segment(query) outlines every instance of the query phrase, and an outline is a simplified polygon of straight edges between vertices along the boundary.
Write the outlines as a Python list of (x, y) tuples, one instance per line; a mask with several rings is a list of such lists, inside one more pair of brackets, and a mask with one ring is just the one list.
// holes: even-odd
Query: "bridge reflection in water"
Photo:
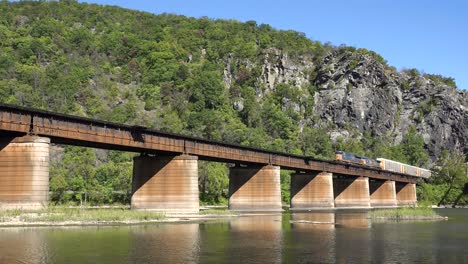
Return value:
[(357, 263), (406, 263), (421, 260), (428, 262), (442, 261), (444, 253), (452, 263), (462, 263), (464, 259), (463, 254), (454, 254), (458, 241), (446, 238), (455, 236), (461, 239), (467, 239), (468, 235), (456, 230), (466, 230), (468, 221), (447, 223), (370, 223), (366, 212), (347, 211), (301, 212), (237, 217), (227, 220), (191, 223), (169, 223), (135, 226), (94, 227), (46, 228), (0, 228), (0, 263), (179, 263)]
[(295, 263), (306, 263), (312, 261), (311, 256), (313, 256), (313, 261), (320, 263), (328, 263), (333, 262), (335, 254), (335, 212), (318, 212), (314, 213), (306, 212), (301, 213), (295, 213), (291, 214), (291, 232), (288, 234), (289, 244), (294, 245), (287, 256), (284, 256), (284, 262)]
[[(282, 217), (281, 213), (276, 215), (266, 215), (250, 217), (240, 217), (230, 222), (229, 227), (229, 247), (227, 251), (228, 255), (233, 256), (238, 256), (239, 263), (281, 263), (282, 245)], [(243, 251), (246, 246), (253, 249), (253, 250), (247, 252)]]
[(198, 263), (199, 235), (199, 223), (188, 223), (186, 224), (164, 224), (160, 225), (156, 228), (152, 226), (142, 226), (135, 228), (131, 228), (129, 234), (131, 243), (128, 258), (128, 263)]
[(110, 263), (114, 264), (119, 263), (269, 263), (300, 262), (312, 255), (323, 263), (335, 259), (337, 227), (336, 220), (340, 218), (340, 225), (347, 227), (366, 227), (365, 216), (356, 214), (347, 216), (337, 216), (334, 212), (300, 213), (289, 214), (277, 214), (241, 216), (230, 220), (221, 220), (217, 222), (185, 223), (167, 223), (152, 225), (112, 227), (81, 227), (59, 228), (18, 228), (0, 229), (0, 263)]
[(37, 229), (21, 228), (9, 228), (5, 229), (0, 229), (0, 263), (30, 263), (34, 264), (47, 263), (47, 254), (43, 254), (46, 252), (44, 241), (46, 240), (42, 231)]

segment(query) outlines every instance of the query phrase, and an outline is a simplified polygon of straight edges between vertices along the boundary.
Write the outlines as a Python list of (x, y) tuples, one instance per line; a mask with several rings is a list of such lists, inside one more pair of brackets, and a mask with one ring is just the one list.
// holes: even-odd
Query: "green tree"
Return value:
[(192, 94), (190, 100), (193, 104), (193, 111), (200, 111), (205, 108), (210, 109), (216, 109), (220, 108), (225, 105), (227, 101), (226, 94), (224, 87), (221, 82), (219, 73), (212, 71), (202, 71), (195, 77), (192, 83), (191, 88)]
[(264, 128), (269, 134), (273, 138), (289, 139), (297, 137), (298, 133), (298, 127), (293, 122), (281, 109), (279, 105), (275, 104), (272, 100), (268, 100), (264, 105), (262, 111), (261, 117)]
[(446, 189), (444, 194), (438, 203), (439, 206), (447, 202), (447, 198), (454, 189), (457, 189), (462, 195), (464, 190), (465, 184), (468, 183), (468, 177), (467, 173), (468, 169), (467, 165), (465, 162), (465, 156), (460, 153), (445, 151), (443, 151), (440, 158), (437, 160), (436, 165), (434, 170), (437, 176), (436, 182), (442, 182), (448, 185)]
[(424, 141), (422, 137), (416, 133), (415, 127), (411, 127), (407, 133), (404, 137), (401, 144), (402, 146), (403, 153), (406, 157), (409, 164), (416, 166), (425, 166), (429, 160), (429, 156), (425, 150), (425, 145)]
[(49, 188), (51, 192), (51, 196), (50, 198), (52, 202), (59, 203), (63, 203), (67, 202), (70, 198), (67, 194), (68, 189), (69, 191), (69, 186), (67, 182), (66, 176), (66, 172), (62, 167), (57, 164), (52, 164), (50, 168), (50, 177)]
[(332, 142), (325, 129), (320, 129), (305, 127), (300, 136), (301, 148), (303, 155), (318, 158), (328, 159), (333, 157), (333, 146)]
[(161, 89), (159, 86), (146, 84), (139, 87), (137, 91), (137, 95), (145, 102), (145, 110), (150, 111), (156, 109), (161, 103)]
[(229, 184), (228, 169), (226, 165), (219, 163), (199, 161), (199, 182), (200, 198), (204, 203), (211, 204), (227, 204), (227, 200)]
[(96, 172), (95, 164), (96, 160), (95, 150), (88, 148), (77, 147), (71, 146), (67, 146), (64, 153), (63, 160), (63, 169), (66, 174), (68, 185), (71, 191), (75, 192), (74, 200), (80, 201), (80, 203), (85, 204), (88, 200), (89, 193), (92, 188), (92, 184), (91, 184), (94, 179)]
[(130, 199), (132, 172), (132, 162), (122, 162), (116, 163), (111, 160), (97, 167), (94, 185), (92, 187), (93, 191), (90, 199), (94, 202), (99, 204), (106, 203), (106, 204), (118, 202), (123, 203), (128, 203)]
[(290, 198), (291, 200), (290, 194), (291, 174), (294, 172), (292, 171), (281, 170), (280, 173), (281, 194), (283, 204), (288, 205), (290, 204)]

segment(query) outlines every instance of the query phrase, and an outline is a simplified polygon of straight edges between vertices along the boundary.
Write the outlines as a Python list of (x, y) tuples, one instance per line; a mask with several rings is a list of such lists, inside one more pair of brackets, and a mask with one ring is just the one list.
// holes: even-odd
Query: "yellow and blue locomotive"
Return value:
[(369, 158), (365, 156), (349, 153), (342, 151), (337, 151), (335, 152), (336, 156), (336, 160), (337, 160), (350, 163), (355, 163), (365, 165), (367, 166), (380, 168), (380, 164), (377, 160)]

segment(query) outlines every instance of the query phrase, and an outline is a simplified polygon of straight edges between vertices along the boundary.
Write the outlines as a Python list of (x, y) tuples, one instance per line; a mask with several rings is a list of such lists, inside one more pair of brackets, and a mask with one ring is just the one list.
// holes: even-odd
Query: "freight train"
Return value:
[(407, 174), (414, 176), (425, 178), (429, 178), (431, 175), (431, 171), (429, 170), (413, 166), (399, 162), (382, 158), (372, 159), (364, 156), (358, 155), (351, 153), (347, 153), (343, 151), (336, 151), (336, 160), (344, 162), (360, 164), (363, 165), (378, 168), (389, 171)]

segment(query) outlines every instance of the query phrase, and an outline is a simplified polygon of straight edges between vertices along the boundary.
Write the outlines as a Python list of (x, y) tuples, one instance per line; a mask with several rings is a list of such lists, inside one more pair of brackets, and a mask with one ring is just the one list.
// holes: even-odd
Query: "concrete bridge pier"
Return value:
[(0, 138), (0, 210), (15, 209), (22, 209), (29, 210), (42, 209), (47, 206), (49, 187), (49, 159), (50, 139), (48, 138), (33, 136), (26, 136), (14, 138)]
[(134, 210), (146, 210), (157, 211), (163, 213), (199, 213), (198, 172), (198, 156), (181, 155), (179, 156), (159, 156), (155, 157), (143, 156), (135, 157), (134, 162), (132, 188), (131, 208)]
[(237, 211), (282, 211), (280, 177), (280, 167), (268, 165), (261, 167), (244, 167), (238, 166), (230, 168), (229, 179), (229, 209)]
[(397, 205), (400, 206), (412, 206), (416, 205), (417, 201), (416, 192), (416, 184), (412, 183), (409, 183), (400, 182), (396, 183), (396, 195)]
[(322, 172), (309, 172), (307, 173), (296, 173), (291, 175), (291, 184), (290, 188), (291, 192), (291, 210), (323, 209), (330, 208), (334, 208), (333, 179), (332, 173)]
[(370, 200), (371, 206), (375, 208), (396, 207), (397, 205), (396, 192), (395, 181), (385, 180), (370, 180), (369, 183), (370, 196)]
[(350, 177), (338, 177), (333, 180), (333, 189), (335, 200), (335, 208), (369, 208), (370, 206), (369, 181), (367, 177)]

